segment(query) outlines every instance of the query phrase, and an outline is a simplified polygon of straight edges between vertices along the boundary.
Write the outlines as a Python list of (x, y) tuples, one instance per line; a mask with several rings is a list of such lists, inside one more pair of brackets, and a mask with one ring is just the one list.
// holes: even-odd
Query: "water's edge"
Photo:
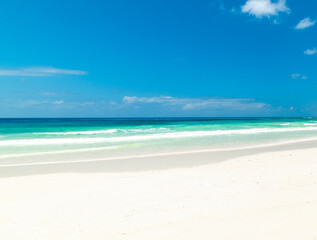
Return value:
[(16, 177), (23, 176), (49, 174), (72, 173), (99, 173), (134, 172), (165, 170), (176, 168), (185, 168), (217, 163), (244, 156), (250, 156), (250, 160), (257, 161), (252, 157), (262, 153), (271, 153), (283, 151), (294, 150), (314, 149), (317, 148), (317, 140), (313, 141), (306, 141), (294, 143), (290, 143), (278, 145), (235, 150), (215, 151), (194, 152), (188, 153), (179, 153), (156, 156), (133, 157), (124, 159), (117, 159), (114, 161), (104, 160), (100, 159), (96, 161), (78, 162), (58, 162), (49, 164), (27, 165), (5, 166), (0, 167), (0, 178)]

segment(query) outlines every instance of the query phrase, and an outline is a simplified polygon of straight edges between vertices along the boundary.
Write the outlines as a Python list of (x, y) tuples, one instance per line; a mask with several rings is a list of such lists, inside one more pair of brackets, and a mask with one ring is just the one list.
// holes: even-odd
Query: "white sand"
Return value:
[[(85, 172), (40, 174), (0, 178), (0, 239), (46, 240), (50, 239), (63, 240), (136, 239), (174, 239), (288, 239), (317, 239), (317, 148), (260, 153), (201, 166), (130, 172)], [(182, 157), (199, 158), (199, 154)]]

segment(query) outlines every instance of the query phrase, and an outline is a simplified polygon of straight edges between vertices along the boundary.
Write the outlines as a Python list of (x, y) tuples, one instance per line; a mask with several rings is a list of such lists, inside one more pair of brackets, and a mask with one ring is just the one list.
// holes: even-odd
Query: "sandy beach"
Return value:
[(209, 152), (108, 161), (9, 167), (0, 167), (0, 239), (12, 240), (19, 239), (27, 240), (44, 239), (68, 240), (77, 239), (242, 239), (317, 239), (316, 223), (317, 219), (317, 141), (254, 149), (218, 152)]
[(2, 1), (0, 12), (0, 198), (0, 240), (317, 240), (317, 40), (317, 1), (274, 0), (132, 1), (74, 1)]

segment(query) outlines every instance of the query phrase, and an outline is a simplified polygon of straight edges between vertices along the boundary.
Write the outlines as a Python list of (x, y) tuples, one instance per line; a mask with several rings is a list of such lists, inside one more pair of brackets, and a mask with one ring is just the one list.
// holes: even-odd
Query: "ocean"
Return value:
[(104, 119), (100, 118), (92, 119), (79, 118), (75, 119), (0, 119), (0, 166), (38, 164), (57, 162), (94, 160), (114, 160), (120, 158), (128, 158), (132, 156), (142, 156), (166, 154), (178, 152), (187, 152), (212, 150), (210, 151), (250, 148), (261, 146), (268, 146), (317, 139), (317, 118), (229, 118), (224, 119), (196, 118), (110, 118)]

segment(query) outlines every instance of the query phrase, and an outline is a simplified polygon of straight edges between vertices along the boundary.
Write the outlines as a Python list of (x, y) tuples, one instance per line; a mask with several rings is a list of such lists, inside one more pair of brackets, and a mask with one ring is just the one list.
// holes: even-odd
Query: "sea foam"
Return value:
[(112, 137), (102, 137), (70, 138), (58, 138), (44, 139), (40, 138), (34, 139), (26, 139), (8, 140), (0, 141), (0, 146), (28, 146), (51, 145), (76, 144), (87, 144), (102, 143), (111, 142), (109, 143), (144, 141), (151, 140), (168, 139), (179, 138), (202, 137), (212, 136), (231, 135), (247, 135), (254, 134), (275, 133), (309, 131), (317, 131), (317, 127), (295, 127), (293, 128), (260, 128), (246, 129), (224, 130), (202, 131), (191, 131), (175, 132), (159, 133), (143, 135), (126, 136)]

